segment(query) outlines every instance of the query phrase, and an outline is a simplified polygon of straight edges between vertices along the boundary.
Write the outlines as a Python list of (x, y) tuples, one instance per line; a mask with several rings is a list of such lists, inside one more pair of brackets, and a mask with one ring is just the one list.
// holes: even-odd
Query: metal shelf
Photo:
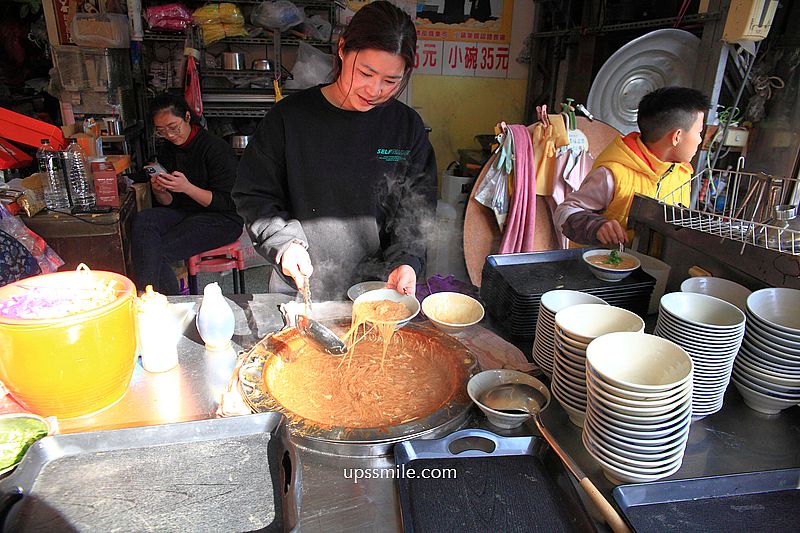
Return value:
[(183, 33), (175, 33), (161, 32), (145, 31), (143, 37), (143, 41), (157, 41), (180, 42), (184, 42), (188, 36)]
[(256, 107), (250, 106), (244, 107), (232, 106), (210, 107), (204, 105), (203, 115), (207, 118), (262, 118), (272, 105), (270, 105), (263, 107)]

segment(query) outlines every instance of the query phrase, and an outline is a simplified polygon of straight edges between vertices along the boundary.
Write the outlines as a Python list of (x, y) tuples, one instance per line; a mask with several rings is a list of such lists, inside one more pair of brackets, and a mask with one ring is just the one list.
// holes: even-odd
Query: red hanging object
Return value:
[(202, 116), (203, 110), (202, 98), (200, 86), (200, 80), (194, 55), (185, 52), (187, 57), (187, 63), (185, 71), (184, 86), (184, 97), (192, 113), (198, 118)]

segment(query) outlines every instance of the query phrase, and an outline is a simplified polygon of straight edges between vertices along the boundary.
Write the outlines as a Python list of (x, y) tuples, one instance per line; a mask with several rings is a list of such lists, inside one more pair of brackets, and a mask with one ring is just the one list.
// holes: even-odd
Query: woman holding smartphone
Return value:
[(239, 237), (243, 228), (243, 219), (237, 215), (230, 193), (236, 178), (236, 160), (228, 144), (222, 139), (211, 134), (193, 122), (188, 106), (182, 98), (165, 94), (154, 100), (150, 113), (155, 134), (165, 140), (158, 149), (158, 163), (147, 165), (156, 206), (138, 213), (133, 220), (132, 235), (132, 248), (135, 284), (140, 291), (150, 284), (161, 294), (178, 294), (179, 289), (177, 277), (172, 269), (172, 263), (186, 259), (198, 253), (231, 243)]

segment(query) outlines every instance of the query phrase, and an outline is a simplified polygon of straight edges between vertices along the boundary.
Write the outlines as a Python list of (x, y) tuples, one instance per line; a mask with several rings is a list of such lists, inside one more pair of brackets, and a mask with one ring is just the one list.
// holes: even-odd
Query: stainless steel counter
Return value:
[[(179, 367), (161, 374), (147, 373), (137, 364), (129, 391), (118, 403), (95, 415), (61, 421), (60, 430), (65, 433), (176, 422), (214, 417), (222, 394), (227, 388), (238, 350), (251, 348), (261, 337), (282, 327), (278, 305), (289, 300), (285, 295), (231, 295), (230, 300), (236, 316), (234, 346), (229, 352), (206, 352), (192, 321), (188, 320), (185, 332), (179, 343)], [(392, 457), (370, 458), (348, 458), (329, 456), (301, 449), (299, 454), (302, 466), (301, 530), (305, 532), (370, 531), (396, 531), (402, 529), (396, 483), (392, 477), (394, 465)], [(746, 407), (733, 386), (728, 390), (723, 411), (692, 424), (683, 467), (667, 480), (800, 466), (800, 408), (794, 407), (772, 418), (762, 415)], [(580, 429), (570, 423), (565, 413), (556, 401), (542, 414), (545, 424), (607, 497), (614, 486), (605, 479), (596, 463), (585, 451), (580, 440)], [(508, 436), (536, 434), (535, 426), (527, 424), (513, 431), (502, 431), (487, 425), (482, 415), (476, 414), (471, 424)], [(365, 469), (384, 478), (354, 480), (351, 468)], [(19, 407), (8, 398), (0, 402), (0, 412), (18, 411)], [(188, 308), (200, 297), (174, 297), (171, 301)], [(599, 524), (600, 531), (607, 530), (603, 524)]]

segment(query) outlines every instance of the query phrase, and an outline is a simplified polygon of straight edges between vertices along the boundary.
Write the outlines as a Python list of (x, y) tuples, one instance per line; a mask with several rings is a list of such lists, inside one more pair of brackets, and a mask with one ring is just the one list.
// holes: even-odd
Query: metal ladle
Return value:
[(305, 315), (297, 315), (295, 320), (298, 331), (305, 337), (327, 353), (331, 355), (340, 356), (347, 354), (348, 350), (346, 344), (330, 329), (319, 322)]
[(531, 416), (539, 431), (573, 475), (578, 480), (579, 484), (594, 503), (607, 523), (615, 533), (631, 533), (630, 529), (618, 513), (575, 462), (561, 447), (553, 436), (545, 427), (540, 417), (540, 412), (546, 408), (550, 401), (549, 391), (542, 385), (543, 391), (525, 383), (506, 383), (493, 388), (481, 395), (479, 401), (486, 406), (497, 411), (512, 412), (525, 412)]

